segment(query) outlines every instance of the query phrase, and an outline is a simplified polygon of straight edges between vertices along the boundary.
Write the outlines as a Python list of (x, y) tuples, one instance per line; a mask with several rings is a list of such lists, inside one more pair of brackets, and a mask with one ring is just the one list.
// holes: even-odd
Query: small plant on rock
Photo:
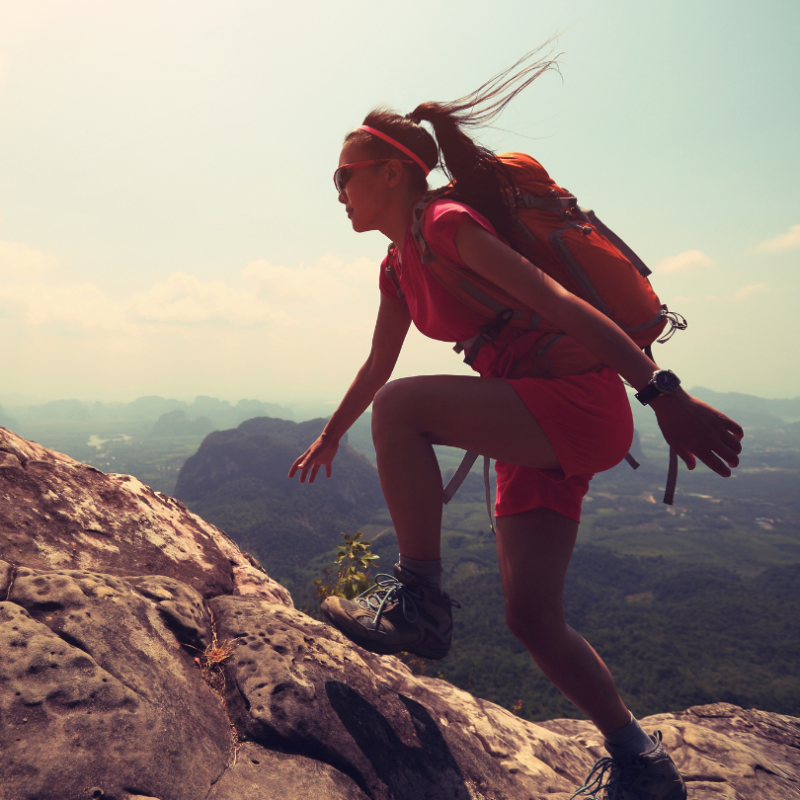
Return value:
[(345, 544), (339, 546), (335, 561), (336, 574), (334, 578), (331, 567), (325, 570), (323, 578), (319, 578), (314, 581), (316, 587), (315, 602), (317, 612), (322, 601), (331, 596), (337, 596), (352, 599), (376, 584), (369, 577), (379, 557), (371, 552), (371, 542), (362, 539), (362, 532), (356, 532), (352, 537), (342, 532)]

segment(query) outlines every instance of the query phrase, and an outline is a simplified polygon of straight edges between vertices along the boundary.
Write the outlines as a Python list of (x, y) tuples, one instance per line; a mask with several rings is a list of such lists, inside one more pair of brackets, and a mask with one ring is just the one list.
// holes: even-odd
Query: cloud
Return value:
[(16, 278), (35, 279), (44, 272), (58, 267), (60, 262), (56, 257), (34, 249), (21, 242), (10, 242), (0, 241), (0, 276), (9, 275)]
[(774, 238), (762, 242), (758, 247), (759, 250), (767, 252), (777, 252), (791, 249), (800, 248), (800, 225), (794, 225), (790, 227), (789, 231)]
[(280, 338), (297, 339), (299, 325), (312, 339), (341, 330), (368, 330), (373, 322), (378, 296), (378, 267), (374, 260), (364, 258), (349, 262), (329, 254), (314, 264), (292, 268), (274, 265), (263, 259), (251, 262), (242, 271), (242, 282), (207, 281), (185, 272), (177, 272), (126, 299), (113, 299), (92, 283), (54, 284), (35, 278), (35, 274), (56, 265), (57, 259), (21, 244), (0, 243), (0, 265), (3, 273), (16, 278), (15, 282), (0, 282), (0, 307), (10, 311), (27, 324), (34, 326), (67, 325), (77, 329), (95, 329), (145, 335), (145, 328), (152, 332), (163, 326), (188, 333), (200, 327), (235, 329), (268, 326)]
[(668, 257), (664, 259), (656, 265), (654, 272), (661, 274), (669, 274), (676, 273), (685, 274), (694, 271), (699, 268), (707, 266), (711, 264), (712, 260), (699, 250), (689, 250), (674, 256)]
[(249, 325), (280, 320), (286, 321), (288, 317), (259, 298), (252, 292), (240, 292), (221, 281), (203, 282), (195, 276), (180, 272), (169, 276), (166, 282), (156, 284), (147, 291), (135, 294), (127, 306), (134, 316), (143, 321), (187, 324), (224, 322)]
[(82, 329), (97, 328), (108, 330), (119, 329), (125, 326), (125, 310), (120, 304), (112, 300), (93, 284), (54, 285), (39, 281), (34, 282), (0, 285), (0, 301), (4, 300), (19, 307), (26, 323), (39, 326), (49, 323), (67, 323)]
[(753, 295), (758, 294), (764, 291), (768, 288), (765, 284), (755, 284), (743, 287), (734, 293), (726, 296), (708, 296), (707, 299), (719, 301), (738, 302), (742, 302)]
[(268, 298), (273, 302), (313, 304), (327, 304), (350, 297), (366, 288), (377, 290), (378, 268), (374, 259), (362, 258), (349, 262), (327, 253), (316, 265), (301, 265), (295, 268), (274, 265), (262, 259), (251, 262), (242, 270), (242, 278), (257, 289), (260, 295)]

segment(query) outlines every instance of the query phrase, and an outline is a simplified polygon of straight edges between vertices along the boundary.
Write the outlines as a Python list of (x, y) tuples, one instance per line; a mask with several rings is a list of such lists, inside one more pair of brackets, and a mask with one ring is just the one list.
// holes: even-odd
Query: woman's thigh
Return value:
[(373, 403), (373, 433), (378, 448), (382, 440), (393, 441), (410, 427), (427, 436), (431, 443), (456, 447), (522, 466), (555, 469), (559, 467), (558, 457), (539, 423), (513, 388), (502, 379), (462, 376), (421, 376), (391, 381), (378, 392)]

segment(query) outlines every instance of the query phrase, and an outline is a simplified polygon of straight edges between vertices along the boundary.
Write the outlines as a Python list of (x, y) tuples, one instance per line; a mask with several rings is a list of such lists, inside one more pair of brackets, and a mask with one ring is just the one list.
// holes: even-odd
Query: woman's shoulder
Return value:
[(489, 220), (473, 208), (460, 201), (446, 197), (434, 198), (426, 208), (423, 227), (423, 234), (426, 239), (443, 236), (449, 239), (453, 238), (458, 227), (465, 217), (470, 218), (496, 236), (496, 232)]

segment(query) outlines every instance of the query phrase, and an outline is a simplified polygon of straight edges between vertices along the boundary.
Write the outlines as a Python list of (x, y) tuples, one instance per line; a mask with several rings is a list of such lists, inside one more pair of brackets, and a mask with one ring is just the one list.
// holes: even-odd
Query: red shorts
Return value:
[(551, 509), (575, 521), (580, 521), (581, 504), (594, 473), (609, 469), (621, 461), (629, 450), (633, 436), (633, 421), (627, 394), (620, 378), (613, 370), (606, 368), (597, 373), (549, 379), (531, 378), (505, 379), (515, 390), (539, 423), (558, 456), (561, 470), (543, 470), (496, 461), (497, 487), (495, 510), (496, 516), (506, 516), (542, 507)]

